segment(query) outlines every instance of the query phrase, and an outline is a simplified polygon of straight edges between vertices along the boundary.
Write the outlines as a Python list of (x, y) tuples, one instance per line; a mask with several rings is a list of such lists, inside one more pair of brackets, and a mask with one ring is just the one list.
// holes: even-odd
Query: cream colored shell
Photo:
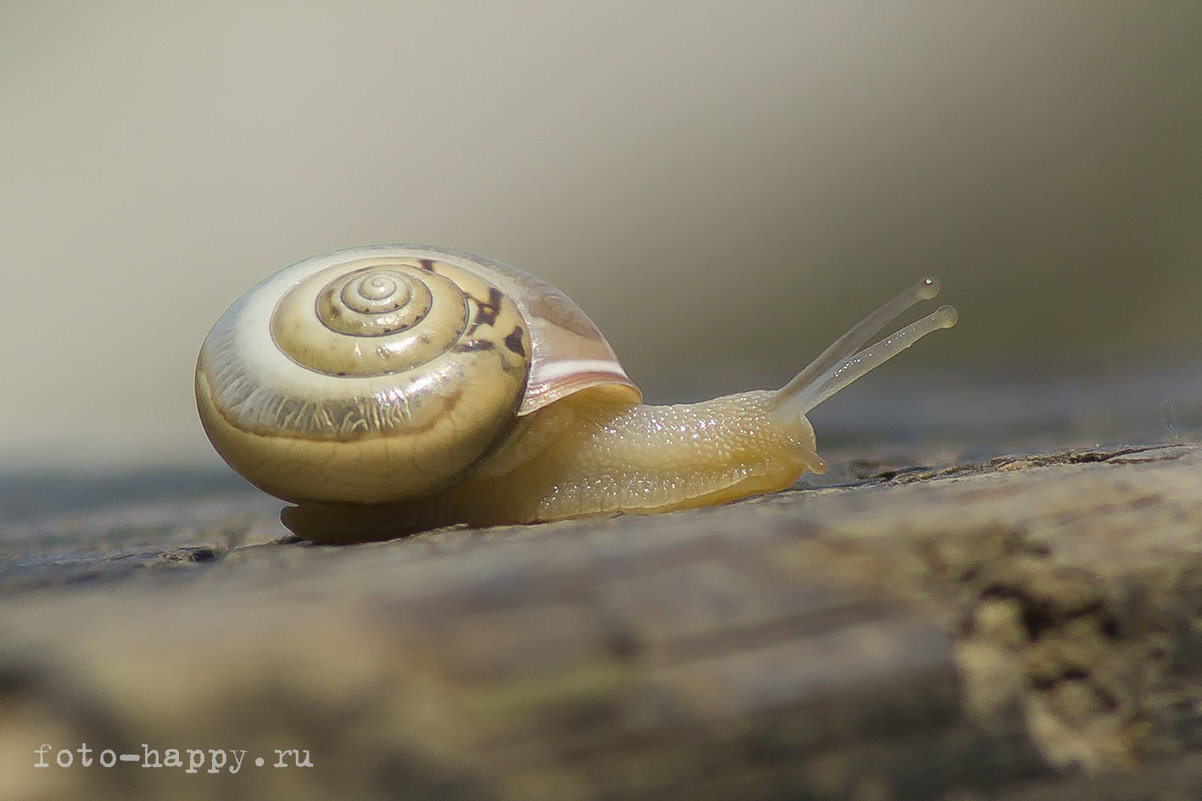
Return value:
[(202, 423), (215, 448), (236, 471), (267, 492), (293, 502), (326, 501), (388, 503), (423, 496), (458, 481), (512, 429), (515, 420), (564, 397), (587, 390), (599, 396), (636, 404), (641, 398), (599, 330), (570, 299), (545, 282), (502, 263), (458, 251), (414, 245), (379, 245), (346, 250), (306, 259), (267, 278), (234, 303), (216, 323), (202, 346), (196, 370), (196, 395)]

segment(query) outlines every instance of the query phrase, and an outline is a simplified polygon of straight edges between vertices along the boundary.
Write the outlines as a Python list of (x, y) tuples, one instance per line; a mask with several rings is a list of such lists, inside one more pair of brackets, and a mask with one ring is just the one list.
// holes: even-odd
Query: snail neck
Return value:
[[(816, 454), (813, 430), (803, 416), (784, 421), (767, 413), (775, 396), (770, 392), (757, 391), (725, 396), (698, 403), (660, 406), (600, 403), (583, 393), (556, 403), (534, 416), (468, 479), (494, 496), (501, 489), (500, 506), (511, 496), (522, 500), (521, 516), (530, 519), (551, 519), (606, 512), (654, 512), (705, 505), (791, 486), (806, 469), (825, 471), (825, 464)], [(524, 487), (538, 488), (524, 493)]]
[(786, 420), (769, 412), (775, 393), (760, 391), (726, 396), (699, 403), (662, 406), (633, 405), (601, 401), (585, 392), (563, 399), (523, 419), (496, 451), (462, 482), (426, 498), (375, 507), (323, 504), (285, 510), (285, 523), (303, 537), (320, 540), (347, 539), (381, 538), (453, 523), (481, 525), (531, 522), (614, 512), (649, 513), (709, 505), (791, 487), (804, 471), (825, 472), (826, 464), (816, 453), (813, 430), (803, 415)]

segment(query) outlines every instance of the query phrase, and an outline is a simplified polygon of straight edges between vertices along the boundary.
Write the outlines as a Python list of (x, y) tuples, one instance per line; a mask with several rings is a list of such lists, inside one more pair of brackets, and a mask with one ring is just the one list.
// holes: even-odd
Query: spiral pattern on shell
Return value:
[(512, 425), (524, 393), (531, 355), (529, 326), (515, 302), (469, 264), (407, 254), (404, 250), (364, 248), (307, 259), (270, 277), (234, 303), (211, 330), (197, 364), (197, 400), (206, 432), (224, 459), (252, 483), (285, 500), (381, 503), (423, 495), (458, 480)]
[(496, 310), (495, 288), (473, 286), (476, 282), (463, 275), (446, 274), (450, 267), (426, 259), (425, 266), (396, 263), (358, 265), (353, 261), (319, 272), (284, 294), (272, 315), (271, 332), (275, 343), (297, 364), (331, 376), (364, 376), (390, 374), (411, 370), (456, 347), (475, 317), (486, 316)]
[(432, 293), (426, 285), (395, 268), (379, 268), (367, 267), (342, 276), (326, 286), (319, 295), (317, 306), (318, 317), (328, 327), (343, 334), (385, 335), (410, 328), (426, 316), (432, 305)]

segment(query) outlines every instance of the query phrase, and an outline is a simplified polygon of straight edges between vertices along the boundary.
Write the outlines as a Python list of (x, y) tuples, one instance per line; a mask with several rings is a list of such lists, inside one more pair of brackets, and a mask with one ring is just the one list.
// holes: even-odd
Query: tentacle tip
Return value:
[(941, 285), (937, 277), (931, 276), (926, 276), (919, 281), (915, 288), (915, 290), (920, 297), (925, 300), (930, 300), (937, 296), (941, 289)]
[(941, 306), (931, 314), (938, 327), (947, 329), (955, 326), (958, 321), (958, 312), (953, 306), (945, 304)]

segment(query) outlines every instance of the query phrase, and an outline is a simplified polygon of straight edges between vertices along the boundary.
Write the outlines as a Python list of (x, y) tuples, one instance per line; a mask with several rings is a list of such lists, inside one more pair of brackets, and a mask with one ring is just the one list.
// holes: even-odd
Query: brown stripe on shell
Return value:
[(457, 352), (469, 352), (487, 350), (495, 348), (495, 343), (488, 340), (482, 340), (473, 339), (466, 340), (455, 346), (453, 350)]
[(517, 326), (510, 334), (505, 337), (504, 343), (507, 348), (514, 353), (524, 358), (526, 357), (526, 351), (523, 343), (524, 333), (523, 327)]
[(489, 287), (489, 298), (487, 302), (474, 298), (477, 305), (477, 311), (469, 332), (473, 332), (481, 325), (493, 326), (501, 309), (501, 302), (504, 296), (496, 287)]

